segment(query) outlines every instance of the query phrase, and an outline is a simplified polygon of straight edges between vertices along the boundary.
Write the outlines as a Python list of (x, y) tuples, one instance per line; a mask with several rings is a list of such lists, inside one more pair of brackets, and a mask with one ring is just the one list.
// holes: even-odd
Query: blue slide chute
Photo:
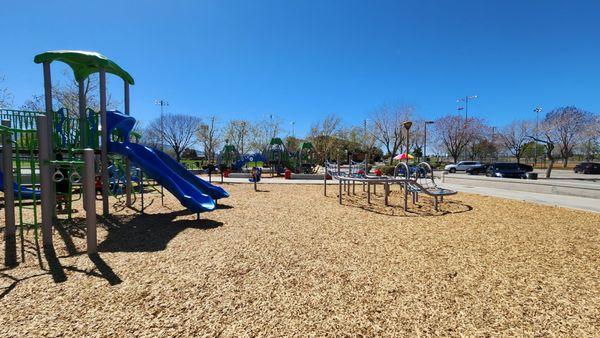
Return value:
[[(169, 191), (187, 208), (193, 212), (201, 212), (215, 210), (215, 199), (229, 197), (228, 193), (220, 187), (211, 184), (194, 175), (166, 154), (156, 149), (127, 141), (123, 143), (113, 141), (108, 144), (109, 152), (115, 153), (128, 158), (136, 165), (142, 168), (146, 173)], [(135, 124), (135, 118), (116, 112), (107, 112), (107, 121), (109, 132), (116, 128), (128, 141), (131, 130)]]
[[(39, 200), (41, 195), (39, 191), (30, 189), (18, 184), (15, 182), (13, 182), (13, 187), (15, 198), (18, 198), (20, 193), (21, 198), (28, 199), (33, 199), (34, 197)], [(4, 172), (0, 171), (0, 191), (3, 191), (4, 187), (3, 178), (3, 173)]]

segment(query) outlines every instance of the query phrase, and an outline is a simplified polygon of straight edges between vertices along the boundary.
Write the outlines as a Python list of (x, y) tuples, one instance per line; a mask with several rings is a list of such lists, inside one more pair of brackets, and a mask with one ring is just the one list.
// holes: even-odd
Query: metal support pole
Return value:
[[(132, 204), (132, 190), (131, 167), (131, 162), (129, 158), (125, 158), (125, 168), (126, 190), (126, 206), (131, 208)], [(130, 115), (130, 93), (129, 89), (130, 89), (128, 81), (124, 81), (124, 109), (126, 115)], [(127, 142), (128, 140), (124, 140)]]
[(342, 202), (342, 179), (339, 175), (338, 178), (339, 192), (338, 197), (339, 195), (339, 203), (341, 206)]
[[(2, 136), (2, 153), (4, 194), (5, 220), (4, 239), (5, 245), (4, 266), (11, 267), (17, 265), (16, 238), (15, 209), (13, 183), (14, 182), (12, 162), (12, 142), (10, 133), (7, 133)], [(10, 128), (10, 120), (2, 120), (2, 125)]]
[(324, 167), (324, 178), (323, 182), (324, 184), (324, 196), (327, 196), (327, 166), (327, 162), (325, 162)]
[(367, 184), (367, 203), (370, 204), (371, 202), (371, 184), (369, 181)]
[(83, 190), (84, 192), (83, 199), (86, 218), (86, 228), (87, 250), (88, 255), (97, 253), (97, 234), (96, 207), (95, 184), (94, 149), (85, 148), (83, 152), (84, 167), (83, 184)]
[[(38, 129), (45, 129), (45, 133), (44, 138), (38, 138), (40, 144), (46, 142), (48, 146), (44, 149), (48, 153), (44, 155), (47, 161), (54, 160), (53, 145), (53, 138), (52, 134), (53, 128), (53, 119), (54, 117), (52, 103), (52, 95), (51, 72), (50, 62), (44, 62), (43, 65), (44, 87), (45, 107), (46, 116), (48, 117), (42, 124), (38, 123)], [(47, 188), (49, 191), (49, 195), (47, 196), (49, 204), (53, 207), (56, 205), (56, 196), (54, 184), (50, 184)], [(48, 217), (54, 217), (53, 213)], [(40, 145), (40, 153), (42, 147)]]
[(88, 133), (85, 113), (86, 109), (85, 81), (82, 79), (77, 81), (78, 83), (78, 110), (79, 116), (80, 142), (80, 146), (83, 150), (87, 145)]
[(352, 181), (352, 193), (353, 195), (357, 194), (355, 192), (355, 181)]
[[(404, 186), (404, 211), (407, 211), (408, 207), (408, 183), (409, 182), (405, 181)], [(408, 180), (408, 178), (405, 179)]]
[(385, 206), (388, 206), (389, 187), (389, 185), (386, 181), (386, 183), (384, 183), (384, 194)]
[[(39, 160), (41, 199), (42, 224), (42, 233), (44, 249), (47, 250), (53, 250), (53, 243), (52, 239), (53, 231), (53, 223), (54, 209), (56, 205), (53, 198), (54, 185), (52, 181), (52, 165), (49, 164), (51, 151), (50, 143), (41, 141), (39, 144)], [(38, 135), (38, 140), (47, 140), (49, 137), (49, 132), (52, 131), (46, 128), (49, 117), (45, 115), (37, 115)]]
[(340, 158), (338, 154), (337, 161), (337, 173), (338, 177), (339, 193), (339, 204), (342, 204), (342, 184), (341, 169)]
[(109, 213), (109, 183), (108, 160), (108, 144), (109, 140), (106, 100), (106, 73), (104, 68), (99, 68), (99, 77), (100, 105), (101, 127), (102, 142), (101, 143), (101, 168), (102, 190), (102, 213), (104, 217), (107, 217)]
[(140, 190), (141, 208), (141, 212), (143, 215), (144, 211), (144, 189), (143, 174), (142, 170), (138, 168), (138, 176), (140, 184)]

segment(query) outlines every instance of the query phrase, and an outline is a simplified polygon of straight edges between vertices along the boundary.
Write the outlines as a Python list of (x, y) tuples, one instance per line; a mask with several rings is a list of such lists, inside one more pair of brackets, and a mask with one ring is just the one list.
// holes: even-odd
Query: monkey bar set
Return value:
[(418, 203), (419, 194), (424, 194), (433, 198), (435, 211), (439, 211), (439, 203), (443, 201), (445, 196), (453, 195), (458, 192), (442, 188), (436, 185), (431, 166), (424, 161), (411, 171), (411, 167), (406, 162), (400, 162), (396, 165), (393, 176), (381, 176), (369, 175), (364, 164), (350, 161), (347, 168), (343, 168), (338, 158), (337, 163), (325, 162), (324, 189), (324, 195), (327, 196), (327, 176), (329, 175), (334, 179), (338, 180), (338, 194), (339, 204), (342, 204), (344, 192), (347, 195), (354, 195), (356, 191), (356, 183), (362, 185), (362, 189), (367, 192), (367, 203), (371, 204), (371, 187), (375, 194), (378, 184), (383, 186), (385, 206), (389, 205), (390, 185), (398, 184), (404, 195), (403, 199), (404, 203), (403, 207), (404, 211), (408, 210), (409, 193), (411, 195), (413, 204)]

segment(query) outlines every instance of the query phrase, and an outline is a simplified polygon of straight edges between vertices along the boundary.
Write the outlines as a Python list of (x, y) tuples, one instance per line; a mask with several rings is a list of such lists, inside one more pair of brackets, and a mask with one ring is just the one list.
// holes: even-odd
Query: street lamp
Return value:
[(427, 160), (427, 155), (426, 157), (427, 149), (427, 126), (428, 124), (432, 124), (435, 122), (433, 121), (425, 121), (424, 130), (424, 143), (423, 156), (426, 162)]
[(292, 137), (296, 138), (295, 137), (295, 121), (291, 121), (292, 129)]
[(164, 107), (169, 105), (170, 104), (166, 101), (161, 99), (155, 101), (155, 105), (156, 105), (160, 106), (160, 124), (161, 144), (161, 151), (164, 151)]
[(535, 108), (534, 111), (536, 114), (536, 127), (535, 136), (536, 138), (534, 146), (534, 169), (537, 164), (537, 153), (538, 143), (537, 139), (539, 139), (539, 113), (542, 112), (542, 108), (538, 106), (538, 107)]
[[(160, 107), (160, 131), (161, 149), (164, 153), (164, 117), (163, 119), (164, 113), (164, 106), (168, 106), (170, 104), (164, 100), (160, 99), (155, 101), (155, 105), (159, 105)], [(164, 206), (164, 188), (161, 184), (161, 205)]]
[[(408, 154), (410, 145), (409, 140), (409, 131), (412, 125), (412, 123), (411, 121), (407, 121), (403, 123), (403, 125), (406, 130), (406, 140), (407, 144), (406, 149), (406, 155), (405, 160), (408, 165)], [(408, 173), (407, 174), (408, 176)]]
[(467, 120), (468, 116), (468, 105), (469, 101), (477, 98), (479, 96), (475, 95), (471, 95), (473, 96), (465, 96), (464, 98), (460, 98), (456, 101), (457, 103), (464, 102), (465, 102), (465, 107), (458, 107), (457, 110), (465, 110), (465, 120)]

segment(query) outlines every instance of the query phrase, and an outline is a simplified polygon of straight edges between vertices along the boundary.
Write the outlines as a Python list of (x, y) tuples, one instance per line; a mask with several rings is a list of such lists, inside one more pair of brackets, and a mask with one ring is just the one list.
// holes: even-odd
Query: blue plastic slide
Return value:
[(229, 193), (225, 191), (222, 187), (211, 184), (200, 178), (189, 171), (183, 166), (167, 154), (163, 152), (155, 150), (157, 155), (164, 163), (168, 167), (179, 175), (186, 180), (191, 183), (204, 193), (210, 196), (214, 199), (218, 199), (225, 198), (229, 197)]
[[(13, 182), (13, 189), (14, 191), (15, 199), (19, 197), (19, 190), (21, 195), (21, 198), (28, 199), (33, 199), (35, 194), (35, 198), (39, 200), (40, 198), (40, 191), (36, 190), (33, 190), (20, 185), (15, 182)], [(4, 188), (3, 179), (3, 173), (4, 172), (0, 171), (0, 190), (4, 191), (3, 190)]]
[(215, 203), (212, 197), (205, 194), (168, 167), (160, 158), (157, 154), (157, 150), (137, 144), (131, 143), (119, 143), (113, 142), (109, 144), (109, 152), (116, 153), (128, 158), (139, 167), (143, 168), (144, 172), (146, 173), (169, 191), (188, 209), (193, 212), (200, 212), (215, 210)]
[[(107, 145), (110, 152), (129, 158), (132, 162), (169, 191), (187, 208), (193, 212), (201, 212), (215, 210), (215, 203), (214, 199), (228, 197), (229, 195), (225, 190), (202, 180), (191, 173), (166, 154), (158, 150), (138, 144), (126, 142), (125, 143), (111, 142)], [(107, 112), (109, 132), (115, 128), (119, 129), (122, 135), (128, 135), (135, 123), (135, 119), (117, 112)]]

